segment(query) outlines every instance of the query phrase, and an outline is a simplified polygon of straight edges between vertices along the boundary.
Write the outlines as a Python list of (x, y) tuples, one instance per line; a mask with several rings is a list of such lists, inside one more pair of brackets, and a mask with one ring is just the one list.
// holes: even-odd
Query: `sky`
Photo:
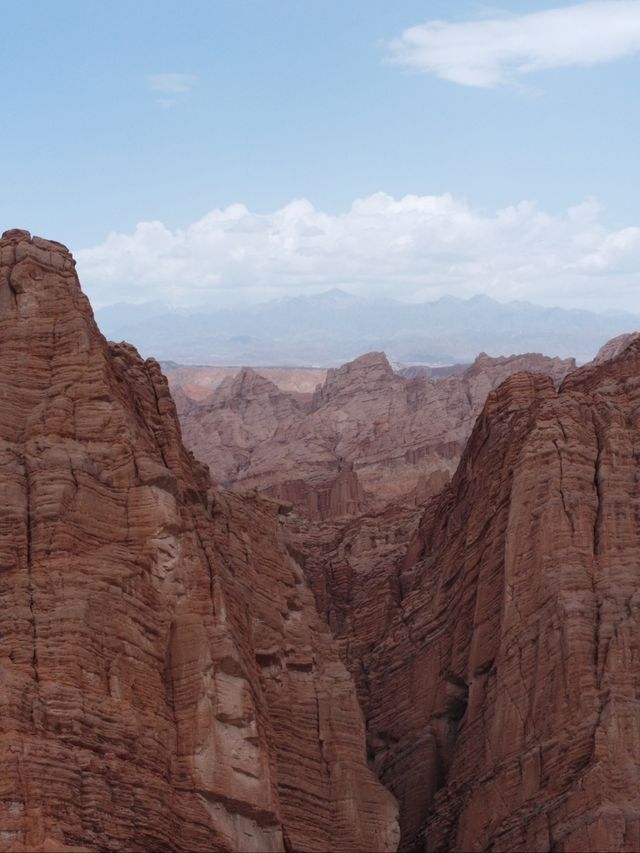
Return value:
[(166, 301), (174, 305), (223, 304), (316, 292), (333, 287), (413, 301), (484, 293), (504, 301), (516, 298), (546, 304), (640, 313), (640, 221), (637, 148), (640, 137), (640, 0), (577, 2), (510, 0), (497, 4), (447, 0), (141, 0), (0, 2), (3, 23), (2, 94), (0, 229), (20, 227), (67, 244), (75, 252), (83, 286), (97, 307), (117, 302)]

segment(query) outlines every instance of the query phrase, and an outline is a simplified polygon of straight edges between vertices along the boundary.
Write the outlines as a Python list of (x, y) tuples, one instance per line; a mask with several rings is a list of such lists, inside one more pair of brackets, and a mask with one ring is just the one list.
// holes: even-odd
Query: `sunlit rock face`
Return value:
[(634, 851), (640, 848), (640, 739), (637, 719), (640, 672), (640, 340), (636, 336), (601, 364), (575, 370), (557, 391), (549, 377), (518, 373), (490, 394), (451, 484), (427, 506), (407, 551), (391, 554), (388, 563), (360, 574), (348, 611), (334, 603), (349, 665), (357, 676), (367, 725), (371, 763), (401, 803), (402, 849), (434, 851)]
[(0, 588), (0, 849), (8, 851), (108, 850), (173, 851), (394, 850), (398, 842), (395, 802), (366, 766), (364, 725), (353, 684), (318, 614), (300, 568), (281, 544), (278, 503), (214, 491), (206, 469), (185, 450), (168, 386), (156, 362), (142, 360), (131, 346), (108, 344), (100, 334), (77, 279), (71, 254), (62, 246), (12, 230), (0, 242)]

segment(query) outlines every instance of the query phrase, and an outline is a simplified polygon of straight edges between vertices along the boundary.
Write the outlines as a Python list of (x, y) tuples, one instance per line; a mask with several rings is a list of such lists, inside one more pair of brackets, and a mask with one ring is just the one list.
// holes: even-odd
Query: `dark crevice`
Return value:
[(322, 764), (324, 775), (328, 780), (331, 776), (331, 769), (325, 755), (324, 740), (321, 729), (320, 702), (316, 688), (314, 691), (315, 695), (316, 703), (317, 733), (317, 741), (320, 746), (320, 755), (322, 760)]
[(214, 585), (215, 571), (210, 559), (209, 554), (205, 546), (198, 528), (198, 524), (197, 519), (194, 519), (194, 528), (195, 539), (208, 568), (209, 580), (209, 592), (213, 617), (216, 618), (214, 599)]
[(592, 411), (592, 416), (597, 447), (597, 451), (594, 470), (594, 478), (593, 483), (596, 499), (596, 510), (594, 519), (593, 534), (593, 549), (594, 557), (597, 556), (600, 550), (600, 539), (602, 516), (602, 485), (600, 473), (602, 455), (603, 451), (602, 442), (598, 423), (595, 415)]
[(562, 455), (557, 440), (553, 439), (553, 444), (556, 450), (559, 462), (560, 471), (559, 472), (559, 490), (563, 509), (565, 516), (571, 527), (572, 534), (575, 534), (575, 526), (573, 518), (568, 509), (566, 501), (563, 483), (564, 479), (564, 467)]
[(34, 590), (32, 573), (33, 567), (33, 523), (31, 477), (27, 461), (23, 456), (21, 460), (24, 469), (25, 479), (26, 505), (26, 559), (28, 602), (33, 646), (32, 659), (32, 666), (35, 682), (39, 683), (37, 644), (37, 629), (34, 604)]

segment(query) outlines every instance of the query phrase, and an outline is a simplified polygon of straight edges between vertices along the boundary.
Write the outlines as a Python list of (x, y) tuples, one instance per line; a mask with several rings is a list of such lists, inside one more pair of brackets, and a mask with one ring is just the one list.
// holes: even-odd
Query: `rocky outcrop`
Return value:
[(609, 341), (601, 347), (592, 363), (598, 365), (602, 364), (607, 361), (616, 358), (623, 353), (625, 349), (640, 338), (640, 333), (636, 332), (621, 335), (614, 338)]
[(534, 354), (493, 359), (482, 353), (466, 371), (435, 380), (420, 376), (409, 379), (394, 373), (384, 353), (369, 353), (337, 369), (332, 369), (307, 405), (252, 373), (252, 381), (236, 379), (219, 387), (208, 404), (193, 407), (181, 414), (186, 444), (215, 469), (227, 485), (244, 489), (257, 488), (277, 499), (293, 502), (304, 517), (322, 520), (382, 511), (401, 502), (416, 506), (438, 491), (452, 476), (467, 438), (489, 392), (512, 373), (525, 370), (550, 374), (557, 383), (576, 365), (572, 359), (553, 359)]
[[(634, 851), (640, 848), (640, 743), (637, 726), (640, 676), (640, 595), (638, 591), (638, 544), (640, 540), (640, 339), (635, 339), (613, 359), (572, 372), (557, 391), (548, 376), (516, 374), (490, 394), (451, 484), (428, 504), (407, 551), (397, 550), (346, 584), (350, 595), (347, 618), (333, 618), (344, 655), (356, 677), (367, 722), (371, 763), (401, 803), (402, 849), (434, 851)], [(344, 613), (345, 589), (328, 587), (334, 614)], [(340, 576), (339, 560), (332, 569)]]
[(440, 366), (418, 365), (411, 365), (397, 369), (398, 374), (408, 379), (420, 377), (435, 378), (443, 378), (447, 376), (462, 373), (469, 365), (469, 363), (458, 363), (454, 364)]
[(338, 657), (336, 645), (317, 615), (301, 570), (279, 542), (280, 510), (278, 503), (213, 490), (206, 469), (185, 450), (168, 386), (156, 362), (144, 360), (127, 344), (108, 345), (95, 325), (88, 302), (81, 292), (70, 253), (62, 246), (12, 230), (0, 240), (0, 484), (4, 504), (0, 524), (0, 850), (262, 851), (393, 850), (397, 843), (396, 805), (365, 765), (363, 723), (352, 680)]
[[(243, 368), (237, 367), (189, 366), (163, 362), (161, 365), (166, 374), (174, 399), (177, 391), (181, 391), (188, 399), (198, 402), (204, 402), (210, 399), (213, 391), (226, 379), (235, 377)], [(274, 383), (278, 388), (298, 396), (311, 395), (315, 390), (316, 386), (324, 381), (328, 370), (319, 368), (299, 368), (256, 367), (255, 372)]]

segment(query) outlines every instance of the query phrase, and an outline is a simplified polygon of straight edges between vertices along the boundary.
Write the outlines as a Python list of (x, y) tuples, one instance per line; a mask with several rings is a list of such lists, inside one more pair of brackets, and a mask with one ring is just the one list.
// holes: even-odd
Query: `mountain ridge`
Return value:
[(606, 341), (640, 324), (640, 319), (634, 315), (607, 316), (576, 309), (549, 308), (522, 301), (502, 303), (482, 295), (463, 300), (452, 296), (425, 303), (405, 303), (390, 299), (363, 298), (347, 294), (336, 297), (330, 292), (316, 296), (299, 296), (235, 308), (214, 310), (203, 307), (193, 311), (163, 310), (154, 302), (146, 316), (144, 306), (133, 306), (133, 320), (127, 318), (127, 307), (101, 309), (95, 313), (108, 338), (132, 340), (144, 353), (187, 364), (230, 364), (335, 367), (365, 352), (384, 350), (394, 362), (440, 365), (470, 360), (482, 350), (496, 357), (522, 351), (543, 352), (551, 356), (576, 357), (579, 362), (589, 361)]

